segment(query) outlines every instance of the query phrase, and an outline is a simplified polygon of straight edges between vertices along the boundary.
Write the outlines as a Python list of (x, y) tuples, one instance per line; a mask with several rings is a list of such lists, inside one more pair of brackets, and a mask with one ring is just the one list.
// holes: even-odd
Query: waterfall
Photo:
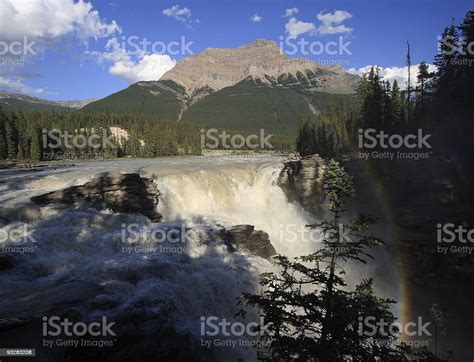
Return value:
[[(34, 173), (9, 173), (2, 181), (0, 196), (9, 224), (0, 224), (2, 230), (20, 229), (26, 224), (30, 239), (24, 238), (33, 251), (16, 255), (17, 265), (0, 279), (0, 297), (10, 302), (4, 306), (4, 312), (29, 313), (21, 304), (22, 291), (28, 290), (45, 314), (69, 308), (71, 299), (76, 300), (75, 308), (81, 311), (84, 320), (105, 315), (123, 330), (127, 330), (130, 319), (144, 319), (140, 326), (145, 335), (152, 335), (161, 324), (171, 325), (180, 333), (191, 333), (198, 341), (200, 337), (200, 318), (210, 316), (233, 320), (237, 310), (236, 299), (243, 291), (256, 290), (260, 273), (273, 269), (269, 261), (245, 252), (230, 252), (223, 244), (207, 245), (195, 240), (188, 242), (183, 252), (177, 253), (144, 248), (151, 243), (146, 237), (158, 228), (184, 226), (191, 229), (249, 224), (268, 233), (277, 252), (290, 256), (306, 254), (318, 246), (314, 243), (305, 241), (297, 236), (288, 237), (285, 225), (293, 225), (295, 230), (302, 230), (312, 219), (300, 206), (288, 202), (284, 193), (276, 183), (282, 164), (281, 159), (274, 158), (250, 160), (219, 160), (199, 158), (144, 160), (138, 164), (134, 160), (82, 163), (70, 168), (41, 171)], [(161, 192), (159, 210), (164, 217), (161, 223), (152, 223), (141, 215), (115, 214), (110, 211), (99, 211), (85, 206), (50, 205), (27, 212), (23, 211), (29, 197), (65, 186), (84, 183), (103, 170), (110, 172), (137, 172), (156, 181)], [(138, 252), (124, 250), (123, 225), (135, 224), (144, 236), (137, 244), (145, 246)], [(255, 360), (255, 350), (251, 347), (216, 349), (213, 354)], [(2, 247), (12, 244), (7, 240), (1, 243)], [(54, 301), (55, 311), (47, 309)], [(54, 293), (43, 293), (54, 288)]]
[(167, 220), (174, 220), (179, 219), (191, 222), (203, 222), (228, 226), (240, 224), (249, 224), (268, 233), (273, 244), (279, 253), (289, 256), (297, 256), (314, 251), (314, 246), (307, 241), (287, 236), (289, 225), (293, 225), (293, 229), (298, 230), (305, 229), (305, 225), (313, 220), (310, 215), (297, 204), (289, 203), (282, 189), (276, 183), (282, 164), (267, 164), (257, 168), (235, 169), (200, 170), (192, 173), (168, 175), (158, 180), (159, 187), (163, 195), (160, 210)]

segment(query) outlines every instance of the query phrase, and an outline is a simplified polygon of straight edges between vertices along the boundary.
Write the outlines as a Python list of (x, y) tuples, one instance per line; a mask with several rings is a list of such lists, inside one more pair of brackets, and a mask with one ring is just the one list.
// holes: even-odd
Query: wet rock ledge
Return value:
[(261, 230), (255, 230), (253, 225), (247, 225), (238, 225), (225, 229), (220, 230), (216, 235), (221, 238), (226, 241), (225, 242), (229, 251), (232, 252), (239, 250), (246, 250), (252, 254), (264, 258), (269, 259), (277, 254), (276, 250), (270, 241), (268, 233)]
[(323, 211), (322, 206), (325, 200), (324, 184), (325, 166), (325, 161), (317, 154), (302, 157), (297, 157), (286, 162), (278, 178), (278, 184), (285, 193), (290, 202), (298, 202), (306, 210), (316, 216), (321, 216)]
[(155, 209), (158, 203), (159, 191), (155, 183), (148, 179), (140, 177), (137, 173), (122, 174), (99, 176), (83, 185), (75, 186), (41, 195), (30, 198), (32, 201), (39, 205), (54, 204), (72, 204), (85, 202), (98, 209), (110, 209), (115, 212), (124, 213), (139, 213), (147, 217), (152, 221), (159, 221), (162, 217)]

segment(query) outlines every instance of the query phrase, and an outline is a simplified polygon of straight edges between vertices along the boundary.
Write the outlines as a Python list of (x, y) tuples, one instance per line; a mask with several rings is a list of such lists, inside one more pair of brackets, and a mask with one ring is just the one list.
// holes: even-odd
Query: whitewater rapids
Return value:
[[(159, 315), (181, 332), (188, 332), (200, 339), (200, 317), (215, 316), (232, 321), (237, 310), (236, 299), (243, 291), (256, 290), (259, 274), (272, 268), (268, 260), (242, 252), (230, 254), (224, 245), (205, 245), (191, 240), (180, 252), (159, 251), (143, 248), (142, 252), (124, 252), (122, 238), (123, 225), (138, 224), (141, 230), (152, 230), (158, 226), (141, 215), (115, 214), (109, 211), (100, 211), (84, 206), (51, 205), (40, 208), (31, 204), (29, 198), (46, 192), (82, 184), (103, 173), (136, 172), (157, 182), (161, 193), (158, 211), (164, 216), (159, 226), (184, 225), (192, 229), (249, 224), (268, 233), (277, 252), (290, 256), (306, 254), (316, 247), (309, 243), (285, 242), (284, 226), (290, 223), (302, 228), (313, 219), (298, 205), (289, 203), (276, 182), (284, 160), (276, 157), (236, 158), (173, 157), (151, 160), (130, 160), (75, 162), (75, 166), (40, 168), (34, 171), (16, 170), (1, 171), (0, 194), (0, 217), (10, 221), (0, 225), (6, 234), (16, 229), (25, 236), (20, 245), (32, 251), (14, 255), (20, 262), (13, 270), (4, 273), (0, 281), (0, 293), (12, 299), (22, 290), (46, 290), (53, 286), (59, 286), (55, 293), (63, 294), (66, 301), (70, 290), (61, 290), (61, 285), (79, 282), (83, 285), (97, 285), (102, 287), (100, 294), (86, 295), (89, 303), (81, 309), (90, 318), (104, 315), (113, 320), (119, 320), (145, 307), (149, 316)], [(228, 358), (232, 355), (250, 360), (255, 359), (254, 351), (250, 346), (223, 351)], [(3, 240), (2, 246), (12, 245), (12, 240)], [(37, 304), (47, 306), (49, 300), (41, 301)], [(142, 239), (144, 246), (150, 242)]]
[[(201, 230), (244, 224), (254, 225), (255, 229), (267, 232), (277, 252), (292, 257), (307, 254), (319, 248), (318, 243), (294, 232), (306, 229), (305, 225), (316, 221), (296, 203), (289, 203), (283, 191), (276, 183), (284, 162), (282, 157), (171, 157), (156, 159), (76, 162), (72, 164), (27, 170), (0, 170), (0, 235), (7, 235), (14, 230), (23, 235), (21, 244), (13, 243), (30, 251), (16, 253), (17, 265), (13, 269), (3, 272), (0, 281), (0, 299), (4, 301), (2, 307), (21, 317), (38, 318), (50, 312), (50, 304), (68, 306), (72, 304), (87, 319), (105, 317), (117, 322), (117, 326), (139, 320), (144, 334), (156, 330), (158, 324), (170, 324), (180, 333), (187, 333), (200, 340), (201, 317), (215, 316), (231, 321), (237, 320), (234, 316), (238, 309), (236, 299), (244, 291), (257, 291), (259, 274), (274, 268), (268, 260), (243, 252), (230, 253), (223, 244), (204, 244), (192, 238), (183, 248), (172, 251), (150, 248), (150, 240), (139, 240), (143, 247), (139, 252), (125, 251), (123, 239), (123, 225), (136, 224), (145, 235), (157, 228), (184, 226), (188, 229)], [(158, 210), (163, 216), (161, 223), (152, 223), (143, 215), (115, 214), (107, 210), (101, 211), (82, 205), (74, 206), (60, 205), (36, 206), (29, 201), (30, 197), (75, 185), (84, 184), (100, 173), (126, 173), (135, 172), (156, 182), (161, 193)], [(256, 360), (253, 347), (214, 347), (211, 355), (218, 360)], [(34, 307), (29, 309), (19, 306), (17, 302), (26, 292), (36, 296)], [(13, 242), (0, 237), (0, 247), (11, 246)], [(287, 225), (291, 225), (292, 235), (288, 235)], [(77, 284), (81, 289), (78, 297)]]

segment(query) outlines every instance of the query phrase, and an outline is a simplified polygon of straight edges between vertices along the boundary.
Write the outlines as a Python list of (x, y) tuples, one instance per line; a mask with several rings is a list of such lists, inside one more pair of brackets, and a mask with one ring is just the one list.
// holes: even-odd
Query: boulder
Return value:
[(9, 255), (4, 254), (0, 254), (0, 271), (1, 271), (13, 268), (14, 266), (14, 258)]
[(277, 254), (275, 249), (270, 241), (269, 236), (266, 232), (259, 230), (255, 230), (253, 225), (237, 225), (227, 229), (223, 229), (218, 232), (218, 236), (223, 239), (231, 252), (239, 250), (244, 250), (249, 252), (254, 255), (268, 259)]
[(30, 168), (35, 167), (35, 164), (29, 162), (11, 161), (8, 161), (4, 162), (0, 162), (0, 169), (9, 169), (26, 168)]
[(73, 204), (85, 201), (85, 202), (98, 209), (110, 209), (115, 212), (126, 213), (139, 213), (146, 216), (153, 221), (157, 221), (161, 219), (161, 215), (155, 211), (158, 201), (159, 191), (155, 183), (148, 179), (140, 177), (137, 173), (122, 174), (99, 176), (83, 185), (75, 186), (41, 195), (30, 198), (34, 202), (41, 205), (58, 203), (61, 204)]
[(304, 209), (316, 216), (322, 215), (322, 205), (325, 199), (324, 185), (325, 161), (318, 154), (297, 158), (294, 157), (285, 164), (279, 176), (277, 184), (282, 188), (290, 202), (297, 202), (304, 207)]

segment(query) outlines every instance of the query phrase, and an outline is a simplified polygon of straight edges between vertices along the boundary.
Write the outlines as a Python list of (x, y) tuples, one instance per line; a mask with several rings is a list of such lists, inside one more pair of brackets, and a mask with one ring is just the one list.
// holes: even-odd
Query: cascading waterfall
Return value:
[[(139, 321), (138, 331), (150, 344), (145, 350), (153, 350), (153, 343), (166, 337), (165, 329), (170, 327), (180, 335), (187, 333), (199, 342), (201, 336), (201, 318), (213, 316), (235, 322), (236, 300), (243, 291), (257, 291), (259, 275), (274, 268), (269, 261), (244, 251), (230, 252), (223, 242), (205, 243), (200, 238), (201, 233), (246, 223), (269, 234), (270, 240), (278, 253), (293, 257), (307, 254), (319, 248), (320, 237), (304, 226), (315, 221), (300, 205), (289, 202), (276, 182), (284, 161), (278, 157), (235, 158), (180, 157), (148, 160), (126, 160), (97, 162), (77, 162), (75, 167), (54, 167), (32, 172), (13, 170), (2, 172), (0, 186), (0, 236), (17, 229), (17, 235), (25, 235), (20, 243), (0, 238), (0, 246), (32, 247), (30, 251), (15, 253), (16, 264), (14, 268), (3, 272), (0, 281), (0, 319), (18, 316), (27, 320), (38, 320), (43, 315), (67, 312), (72, 307), (85, 321), (104, 316), (116, 322), (118, 334), (138, 333), (133, 321)], [(116, 214), (108, 210), (99, 211), (84, 205), (51, 205), (40, 207), (30, 204), (29, 197), (84, 183), (103, 171), (111, 173), (138, 173), (155, 181), (161, 193), (158, 211), (164, 216), (160, 223), (153, 223), (142, 215)], [(387, 273), (388, 260), (380, 249), (377, 262), (366, 266), (348, 266), (351, 272), (346, 275), (349, 285), (354, 285), (360, 278), (375, 275), (381, 287), (393, 285), (394, 273)], [(150, 237), (156, 230), (184, 228), (195, 231), (178, 252), (160, 249), (161, 244)], [(210, 353), (218, 360), (255, 360), (255, 350), (249, 346), (230, 348), (215, 346)], [(124, 238), (124, 226), (133, 225), (141, 232), (133, 247)], [(26, 292), (35, 302), (35, 308), (30, 308), (22, 302)], [(395, 297), (388, 287), (386, 297)], [(0, 339), (15, 335), (0, 333)], [(170, 343), (180, 343), (170, 337)]]
[[(200, 339), (200, 317), (213, 316), (233, 320), (237, 309), (236, 299), (242, 291), (257, 287), (259, 274), (273, 268), (267, 260), (242, 252), (230, 253), (223, 244), (205, 245), (191, 239), (182, 253), (161, 252), (144, 248), (137, 252), (124, 249), (123, 225), (136, 224), (145, 237), (138, 242), (149, 247), (148, 233), (158, 228), (182, 225), (196, 229), (219, 225), (225, 227), (240, 224), (249, 224), (268, 233), (277, 252), (290, 256), (302, 255), (318, 247), (297, 237), (291, 242), (284, 242), (287, 238), (285, 226), (291, 224), (298, 231), (313, 219), (299, 206), (288, 202), (283, 192), (275, 183), (282, 165), (280, 160), (225, 162), (204, 161), (203, 167), (195, 167), (196, 159), (183, 161), (184, 165), (158, 160), (147, 160), (138, 170), (136, 164), (127, 160), (91, 164), (80, 164), (67, 170), (56, 170), (20, 175), (9, 173), (0, 195), (4, 203), (9, 223), (0, 226), (4, 229), (21, 228), (25, 222), (34, 242), (28, 241), (35, 251), (18, 255), (18, 265), (0, 279), (0, 293), (12, 302), (4, 306), (6, 310), (18, 311), (21, 295), (18, 286), (36, 296), (38, 305), (46, 309), (51, 302), (69, 309), (69, 300), (79, 298), (76, 306), (85, 319), (104, 315), (117, 323), (117, 328), (126, 330), (131, 317), (145, 320), (139, 328), (156, 332), (157, 325), (169, 324), (179, 332), (188, 332)], [(137, 172), (155, 179), (161, 191), (160, 211), (164, 216), (163, 222), (154, 224), (141, 215), (115, 214), (109, 211), (99, 211), (83, 205), (77, 206), (49, 205), (36, 212), (20, 213), (19, 206), (31, 197), (57, 187), (83, 183), (104, 169), (114, 172)], [(255, 358), (254, 349), (249, 346), (225, 351), (225, 355), (250, 360)], [(41, 291), (55, 289), (54, 297)], [(218, 356), (223, 351), (218, 348), (213, 353)]]
[(305, 229), (305, 225), (311, 222), (312, 218), (302, 207), (296, 204), (289, 203), (283, 191), (276, 183), (282, 165), (271, 164), (262, 166), (256, 169), (228, 170), (222, 170), (200, 171), (184, 175), (180, 174), (165, 176), (158, 181), (163, 194), (161, 212), (167, 220), (181, 219), (190, 222), (202, 222), (227, 226), (242, 224), (249, 224), (268, 233), (273, 244), (279, 253), (289, 256), (298, 256), (315, 250), (315, 245), (311, 245), (308, 240), (299, 237), (299, 231)]

